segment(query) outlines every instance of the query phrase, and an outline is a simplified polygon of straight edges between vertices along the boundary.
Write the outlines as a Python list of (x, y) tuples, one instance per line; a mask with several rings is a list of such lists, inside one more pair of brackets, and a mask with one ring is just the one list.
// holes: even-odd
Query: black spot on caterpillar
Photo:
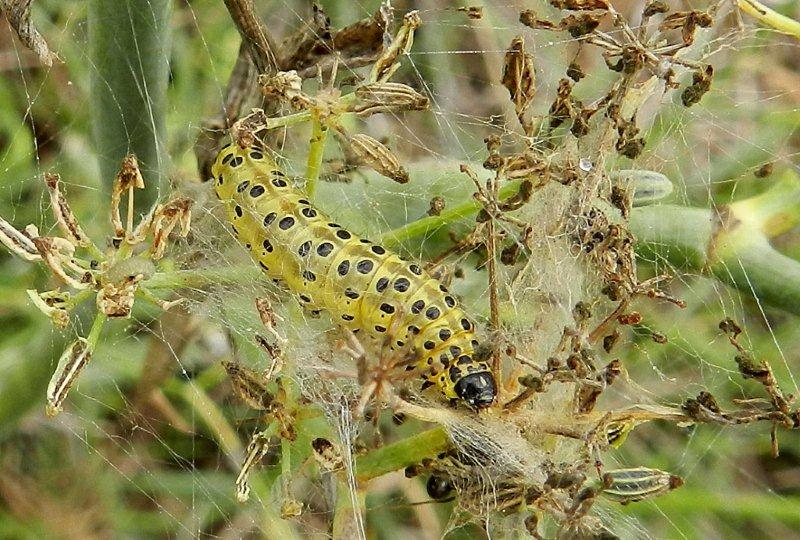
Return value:
[(306, 309), (327, 311), (337, 324), (382, 341), (388, 328), (400, 328), (393, 340), (409, 345), (427, 386), (436, 385), (447, 400), (459, 398), (476, 409), (488, 407), (494, 400), (496, 393), (495, 380), (486, 362), (475, 358), (474, 326), (440, 282), (430, 276), (417, 264), (409, 264), (393, 253), (342, 228), (312, 206), (303, 193), (289, 185), (268, 152), (256, 147), (243, 149), (234, 144), (222, 148), (212, 167), (216, 194), (227, 207), (227, 213), (240, 242), (249, 248), (252, 257), (271, 278), (280, 282), (301, 299)]

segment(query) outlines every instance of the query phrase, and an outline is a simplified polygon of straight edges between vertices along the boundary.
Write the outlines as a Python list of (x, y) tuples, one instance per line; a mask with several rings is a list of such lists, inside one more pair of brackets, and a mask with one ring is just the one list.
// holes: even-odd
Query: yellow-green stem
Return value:
[(306, 191), (309, 197), (313, 197), (320, 173), (328, 131), (328, 128), (317, 113), (312, 114), (312, 130), (308, 155), (306, 173)]
[[(387, 232), (381, 236), (380, 242), (386, 246), (393, 247), (400, 245), (409, 240), (426, 234), (434, 232), (440, 228), (456, 221), (476, 214), (482, 206), (478, 201), (470, 200), (460, 204), (444, 210), (438, 215), (425, 217)], [(517, 180), (508, 183), (499, 190), (498, 198), (502, 201), (517, 193), (522, 180)]]
[(741, 10), (757, 19), (761, 23), (783, 33), (789, 34), (796, 38), (800, 39), (800, 22), (783, 15), (775, 11), (755, 0), (738, 0), (738, 5)]
[(107, 320), (107, 316), (103, 313), (98, 313), (95, 318), (91, 328), (89, 334), (86, 339), (88, 340), (90, 350), (95, 350), (97, 344), (105, 322)]
[(357, 458), (356, 465), (357, 481), (363, 482), (406, 467), (419, 462), (424, 458), (434, 456), (448, 449), (451, 444), (449, 437), (443, 427), (431, 429), (370, 452)]

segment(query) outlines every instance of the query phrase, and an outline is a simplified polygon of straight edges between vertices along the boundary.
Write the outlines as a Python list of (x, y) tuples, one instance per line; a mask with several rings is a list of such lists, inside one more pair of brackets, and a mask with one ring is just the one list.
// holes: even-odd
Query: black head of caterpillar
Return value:
[(292, 186), (266, 150), (228, 145), (220, 151), (212, 168), (216, 194), (225, 205), (234, 233), (263, 271), (290, 290), (311, 313), (325, 311), (337, 323), (379, 343), (389, 342), (395, 352), (412, 351), (426, 386), (436, 386), (447, 399), (461, 399), (473, 408), (482, 409), (492, 404), (496, 395), (495, 380), (486, 362), (476, 357), (475, 326), (440, 282), (430, 276), (417, 264), (409, 263), (377, 244), (353, 234), (332, 221), (312, 205), (303, 192)]

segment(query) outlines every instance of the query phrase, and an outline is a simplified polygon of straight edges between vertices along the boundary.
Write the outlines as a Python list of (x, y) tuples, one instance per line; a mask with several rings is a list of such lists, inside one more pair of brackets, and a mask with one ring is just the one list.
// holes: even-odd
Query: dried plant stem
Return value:
[(51, 51), (44, 38), (31, 21), (31, 6), (34, 0), (0, 0), (0, 11), (4, 11), (12, 27), (17, 34), (22, 43), (36, 54), (40, 62), (46, 66), (52, 66), (53, 62), (59, 59), (55, 52)]
[(278, 68), (278, 63), (275, 55), (276, 45), (266, 26), (255, 13), (254, 9), (253, 0), (225, 0), (225, 4), (241, 35), (244, 43), (249, 50), (251, 58), (259, 73), (274, 73)]
[[(498, 289), (497, 262), (497, 246), (496, 223), (493, 216), (487, 223), (487, 229), (486, 246), (488, 254), (487, 266), (488, 270), (490, 311), (489, 330), (494, 337), (492, 348), (492, 372), (498, 374), (502, 372), (501, 367), (500, 316), (500, 303)], [(497, 201), (498, 205), (500, 196), (497, 176), (492, 176), (488, 182), (488, 190), (493, 201)]]

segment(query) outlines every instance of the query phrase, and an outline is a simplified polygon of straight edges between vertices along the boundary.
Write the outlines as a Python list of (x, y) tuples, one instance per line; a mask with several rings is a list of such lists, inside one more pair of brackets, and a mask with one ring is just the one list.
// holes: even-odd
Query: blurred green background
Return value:
[[(65, 412), (54, 420), (44, 417), (44, 390), (60, 353), (75, 334), (86, 335), (89, 318), (63, 333), (55, 330), (28, 300), (25, 289), (45, 290), (56, 285), (44, 270), (1, 251), (0, 266), (0, 538), (219, 537), (325, 537), (325, 514), (311, 512), (295, 524), (279, 520), (276, 508), (255, 501), (239, 506), (232, 490), (239, 463), (228, 456), (240, 454), (254, 426), (236, 421), (249, 415), (232, 395), (217, 361), (233, 353), (225, 344), (226, 325), (195, 315), (137, 311), (133, 319), (114, 323), (70, 397)], [(800, 170), (800, 42), (768, 30), (738, 29), (730, 16), (700, 46), (716, 69), (713, 89), (697, 107), (684, 108), (676, 94), (663, 98), (656, 116), (645, 114), (647, 147), (636, 165), (666, 174), (676, 186), (673, 203), (712, 208), (764, 191), (772, 179), (753, 176), (764, 163), (774, 163), (776, 174)], [(38, 0), (32, 18), (63, 62), (44, 69), (2, 22), (0, 34), (0, 215), (20, 228), (33, 222), (43, 234), (54, 229), (42, 173), (53, 170), (62, 176), (70, 202), (90, 235), (97, 239), (108, 236), (107, 195), (115, 166), (91, 133), (101, 105), (91, 90), (100, 70), (89, 24), (115, 24), (103, 10), (91, 13), (90, 2)], [(588, 76), (575, 91), (588, 101), (601, 95), (611, 77), (599, 58), (559, 35), (532, 31), (517, 23), (519, 10), (530, 3), (484, 2), (483, 17), (475, 21), (455, 9), (463, 3), (394, 1), (397, 15), (419, 8), (424, 23), (398, 79), (426, 92), (433, 100), (432, 112), (397, 119), (377, 118), (351, 127), (388, 139), (406, 162), (449, 159), (483, 161), (485, 135), (502, 132), (503, 119), (510, 119), (506, 90), (499, 84), (503, 52), (514, 35), (524, 34), (533, 46), (538, 74), (536, 111), (545, 114), (564, 68), (578, 55)], [(624, 466), (644, 465), (672, 471), (686, 479), (685, 487), (655, 500), (607, 510), (625, 536), (667, 538), (800, 538), (800, 437), (795, 433), (780, 433), (781, 457), (771, 459), (768, 425), (739, 429), (705, 426), (686, 430), (656, 423), (639, 427), (608, 460)], [(789, 393), (798, 393), (800, 328), (795, 317), (693, 272), (679, 272), (669, 291), (689, 304), (684, 311), (656, 304), (642, 305), (645, 324), (633, 328), (633, 347), (626, 347), (624, 361), (633, 382), (620, 391), (648, 403), (677, 404), (707, 387), (721, 400), (751, 396), (755, 387), (741, 381), (717, 322), (728, 316), (745, 326), (747, 346), (772, 362), (781, 383)], [(168, 64), (160, 153), (149, 158), (163, 164), (160, 194), (199, 181), (193, 148), (203, 120), (217, 114), (240, 40), (222, 2), (212, 0), (172, 1), (167, 30), (156, 65)], [(446, 531), (450, 504), (411, 505), (427, 499), (422, 481), (393, 474), (374, 482), (367, 501), (368, 535), (373, 538), (437, 538)], [(267, 25), (279, 36), (297, 29), (310, 12), (310, 3), (297, 0), (256, 1)], [(321, 1), (336, 28), (367, 16), (378, 8), (378, 1), (345, 2)], [(300, 128), (283, 146), (291, 168), (301, 171), (308, 136)], [(159, 381), (166, 405), (155, 412), (139, 398), (150, 377)], [(800, 238), (795, 229), (773, 240), (783, 253), (800, 259)], [(642, 278), (670, 267), (662, 258), (642, 262)], [(482, 537), (479, 527), (453, 529), (447, 537)], [(772, 6), (789, 15), (800, 16), (796, 2), (774, 2)], [(622, 14), (641, 9), (640, 2), (614, 2)], [(652, 342), (651, 329), (669, 337), (667, 346)], [(159, 27), (155, 4), (144, 23)], [(421, 193), (415, 207), (425, 209), (428, 200)], [(329, 144), (330, 158), (339, 154), (336, 144)], [(249, 346), (233, 332), (241, 351)], [(378, 219), (362, 226), (380, 230)], [(367, 186), (385, 189), (378, 179)]]

